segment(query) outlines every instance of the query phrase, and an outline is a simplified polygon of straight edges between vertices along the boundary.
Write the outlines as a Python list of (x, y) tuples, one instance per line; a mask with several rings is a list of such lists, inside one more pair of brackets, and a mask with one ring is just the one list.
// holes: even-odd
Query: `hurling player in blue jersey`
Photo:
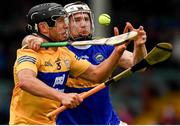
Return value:
[[(104, 89), (84, 100), (81, 105), (74, 109), (68, 109), (58, 115), (57, 120), (57, 124), (61, 124), (63, 125), (67, 124), (74, 125), (78, 124), (97, 125), (101, 124), (102, 125), (117, 125), (121, 122), (118, 116), (114, 110), (113, 110), (109, 95), (109, 87)], [(76, 2), (68, 4), (64, 7), (69, 17), (69, 33), (71, 41), (82, 40), (91, 40), (93, 35), (94, 29), (94, 25), (91, 11), (87, 4), (80, 2)], [(145, 45), (146, 39), (146, 33), (141, 25), (138, 29), (134, 29), (130, 23), (127, 23), (126, 28), (125, 26), (125, 31), (130, 30), (135, 30), (139, 32), (138, 36), (134, 42), (134, 51), (132, 52), (125, 50), (122, 56), (119, 60), (119, 66), (126, 69), (130, 67), (136, 63), (144, 57), (147, 53)], [(69, 46), (68, 48), (77, 55), (82, 58), (87, 60), (93, 64), (99, 64), (110, 56), (114, 49), (114, 46), (108, 46), (104, 45), (100, 46), (94, 45), (88, 46)], [(74, 78), (70, 77), (66, 86), (65, 92), (72, 92), (81, 93), (89, 90), (98, 85), (82, 79), (80, 78)], [(41, 43), (40, 41), (35, 43), (30, 42), (28, 43), (30, 48), (38, 49)], [(118, 29), (114, 28), (115, 35), (118, 35)]]
[[(116, 112), (113, 110), (109, 95), (109, 87), (106, 88), (91, 96), (84, 100), (81, 105), (74, 109), (68, 109), (58, 115), (57, 120), (57, 124), (74, 124), (103, 125), (116, 125), (120, 124), (120, 120)], [(74, 2), (76, 3), (71, 3), (65, 6), (64, 7), (69, 17), (69, 29), (70, 39), (73, 41), (87, 40), (91, 40), (93, 35), (94, 27), (92, 16), (92, 13), (89, 7), (85, 3), (79, 2)], [(77, 55), (82, 58), (86, 59), (93, 64), (99, 64), (111, 55), (112, 51), (114, 50), (114, 46), (108, 46), (104, 45), (100, 46), (96, 45), (90, 45), (86, 46), (69, 46), (68, 48)], [(137, 31), (142, 33), (140, 33), (139, 38), (136, 39), (134, 43), (134, 52), (125, 51), (119, 61), (119, 66), (123, 68), (127, 68), (132, 66), (144, 57), (147, 53), (143, 38), (146, 38), (145, 32), (141, 26)], [(64, 92), (73, 92), (80, 93), (89, 90), (98, 85), (82, 79), (80, 78), (69, 78), (67, 85)], [(130, 30), (134, 30), (131, 24), (127, 24), (126, 28), (130, 28)], [(115, 34), (118, 34), (118, 30), (115, 28)]]

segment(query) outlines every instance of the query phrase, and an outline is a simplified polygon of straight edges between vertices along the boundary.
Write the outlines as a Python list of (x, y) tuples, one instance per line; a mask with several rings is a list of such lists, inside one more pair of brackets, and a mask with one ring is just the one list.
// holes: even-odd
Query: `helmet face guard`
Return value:
[(90, 36), (84, 37), (75, 38), (70, 34), (72, 33), (69, 33), (71, 38), (74, 40), (79, 40), (84, 39), (82, 40), (87, 39), (92, 39), (92, 35), (94, 34), (94, 28), (93, 15), (90, 9), (87, 4), (83, 3), (78, 1), (78, 2), (71, 3), (66, 5), (65, 7), (64, 5), (64, 8), (68, 15), (68, 17), (75, 15), (73, 14), (82, 13), (80, 14), (86, 13), (88, 14), (90, 19), (91, 25), (91, 31), (89, 35)]

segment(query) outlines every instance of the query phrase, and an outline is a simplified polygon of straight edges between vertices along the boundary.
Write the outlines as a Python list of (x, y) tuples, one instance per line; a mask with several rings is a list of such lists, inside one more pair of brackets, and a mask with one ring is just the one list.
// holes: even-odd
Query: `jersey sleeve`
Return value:
[(17, 52), (17, 54), (16, 65), (17, 63), (16, 67), (16, 71), (19, 72), (21, 70), (26, 69), (30, 69), (36, 73), (37, 73), (37, 69), (39, 64), (38, 56), (37, 53), (32, 50), (28, 49), (19, 49)]
[(81, 74), (86, 71), (91, 64), (91, 63), (84, 59), (79, 58), (79, 57), (72, 52), (70, 50), (71, 60), (72, 61), (71, 64), (70, 74), (74, 76), (75, 77), (79, 76)]

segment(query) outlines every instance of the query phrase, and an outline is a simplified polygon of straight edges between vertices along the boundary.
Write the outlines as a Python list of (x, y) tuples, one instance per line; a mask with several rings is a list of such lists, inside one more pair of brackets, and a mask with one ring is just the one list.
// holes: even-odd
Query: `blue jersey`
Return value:
[[(113, 111), (112, 105), (110, 101), (109, 92), (109, 87), (106, 87), (106, 88), (89, 97), (82, 102), (77, 108), (72, 109), (68, 109), (58, 115), (57, 120), (57, 124), (60, 125), (79, 125), (94, 125), (118, 125), (120, 122), (118, 115)], [(112, 46), (104, 46), (106, 45), (100, 46), (95, 45), (91, 46), (86, 46), (82, 48), (78, 47), (69, 46), (68, 48), (77, 55), (77, 56), (83, 58), (81, 59), (86, 59), (93, 64), (96, 65), (108, 58), (114, 49), (114, 47)], [(93, 88), (95, 86), (93, 85), (89, 86), (91, 87), (83, 87), (74, 86), (69, 87), (67, 86), (64, 91), (68, 93), (72, 92), (81, 93), (85, 91), (87, 91)], [(77, 81), (76, 81), (76, 83), (81, 83)], [(82, 84), (83, 85), (79, 84), (82, 86), (84, 85)]]

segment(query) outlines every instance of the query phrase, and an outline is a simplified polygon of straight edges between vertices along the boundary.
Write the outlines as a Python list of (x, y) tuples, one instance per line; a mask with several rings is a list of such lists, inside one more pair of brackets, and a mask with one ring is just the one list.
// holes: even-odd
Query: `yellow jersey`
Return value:
[(45, 98), (35, 96), (25, 91), (18, 87), (19, 80), (18, 79), (17, 74), (20, 70), (27, 69), (27, 68), (32, 70), (37, 74), (37, 78), (44, 82), (45, 83), (49, 86), (54, 88), (60, 91), (63, 91), (69, 75), (70, 74), (76, 77), (83, 73), (89, 67), (90, 63), (87, 61), (79, 58), (73, 53), (65, 47), (62, 47), (55, 50), (52, 48), (45, 49), (45, 48), (40, 49), (40, 51), (36, 52), (30, 49), (21, 49), (17, 50), (17, 56), (16, 61), (14, 65), (14, 76), (15, 88), (14, 86), (12, 97), (10, 109), (10, 124), (43, 124), (54, 125), (56, 121), (54, 117), (53, 121), (46, 117), (46, 114), (59, 107), (60, 106), (60, 102), (59, 102)]

